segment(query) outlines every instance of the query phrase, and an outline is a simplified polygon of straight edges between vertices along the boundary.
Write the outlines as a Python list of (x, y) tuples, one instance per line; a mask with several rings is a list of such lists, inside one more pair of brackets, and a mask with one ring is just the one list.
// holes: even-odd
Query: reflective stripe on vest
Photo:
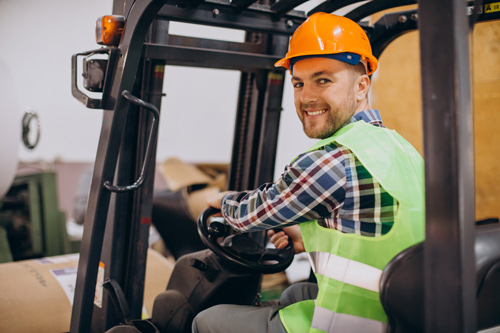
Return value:
[(348, 259), (326, 252), (312, 252), (308, 253), (312, 268), (314, 273), (323, 275), (329, 278), (349, 284), (376, 292), (379, 292), (379, 284), (382, 273), (382, 270), (363, 263)]
[(312, 328), (331, 333), (345, 332), (356, 333), (381, 332), (379, 333), (385, 332), (386, 328), (385, 323), (367, 318), (359, 317), (341, 313), (336, 313), (323, 307), (316, 306), (314, 312), (312, 323)]

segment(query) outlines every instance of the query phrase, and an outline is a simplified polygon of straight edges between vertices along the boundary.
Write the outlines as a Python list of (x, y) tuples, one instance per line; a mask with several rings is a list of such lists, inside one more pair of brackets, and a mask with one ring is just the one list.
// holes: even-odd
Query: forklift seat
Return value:
[[(407, 332), (425, 332), (424, 307), (424, 287), (422, 282), (424, 278), (423, 273), (424, 241), (403, 251), (391, 260), (384, 270), (380, 282), (380, 295), (381, 301), (388, 318), (388, 332), (394, 333)], [(476, 261), (477, 295), (477, 329), (480, 330), (500, 325), (500, 223), (493, 224), (476, 227), (475, 249)]]

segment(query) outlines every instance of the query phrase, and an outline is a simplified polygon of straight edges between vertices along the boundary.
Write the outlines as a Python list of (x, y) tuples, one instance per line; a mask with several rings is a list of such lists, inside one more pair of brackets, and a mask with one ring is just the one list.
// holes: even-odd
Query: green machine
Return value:
[(55, 172), (39, 172), (16, 176), (10, 189), (0, 203), (0, 262), (6, 262), (52, 256), (77, 252), (79, 248), (79, 241), (69, 241), (66, 231), (66, 215), (63, 211), (59, 210), (56, 177)]

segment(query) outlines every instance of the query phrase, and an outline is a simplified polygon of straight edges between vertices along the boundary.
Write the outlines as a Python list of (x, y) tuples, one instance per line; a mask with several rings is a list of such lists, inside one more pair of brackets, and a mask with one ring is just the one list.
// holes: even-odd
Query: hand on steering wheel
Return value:
[[(219, 212), (219, 210), (209, 206), (200, 216), (198, 220), (198, 231), (204, 244), (222, 259), (239, 267), (259, 273), (264, 274), (270, 274), (279, 272), (285, 270), (292, 262), (295, 252), (291, 241), (284, 249), (272, 249), (264, 247), (251, 238), (244, 234), (238, 233), (229, 236), (231, 229), (224, 221), (214, 220), (208, 224), (208, 221), (211, 216)], [(225, 238), (220, 244), (217, 240), (223, 236)]]

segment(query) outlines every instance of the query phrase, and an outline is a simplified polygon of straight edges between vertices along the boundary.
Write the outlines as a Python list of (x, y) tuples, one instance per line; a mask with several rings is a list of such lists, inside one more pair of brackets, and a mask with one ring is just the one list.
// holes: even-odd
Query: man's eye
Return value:
[(320, 84), (325, 84), (331, 81), (327, 79), (319, 79), (318, 82)]
[(303, 83), (301, 82), (296, 82), (298, 83), (294, 83), (293, 86), (295, 88), (299, 88), (303, 87)]

